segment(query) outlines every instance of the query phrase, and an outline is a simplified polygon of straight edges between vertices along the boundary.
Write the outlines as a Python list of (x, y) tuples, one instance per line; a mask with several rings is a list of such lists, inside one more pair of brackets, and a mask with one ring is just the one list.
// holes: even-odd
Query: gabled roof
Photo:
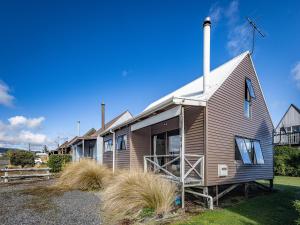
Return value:
[(247, 51), (225, 63), (211, 71), (207, 76), (205, 82), (205, 93), (203, 93), (203, 76), (202, 76), (180, 88), (167, 95), (152, 103), (145, 108), (143, 112), (148, 111), (155, 108), (161, 104), (169, 99), (177, 98), (181, 99), (185, 99), (205, 102), (209, 99), (224, 82), (234, 70), (249, 53), (249, 51)]
[(68, 141), (65, 141), (64, 143), (59, 146), (59, 148), (64, 148), (68, 146)]
[(230, 60), (218, 67), (213, 70), (208, 74), (206, 78), (205, 82), (206, 89), (204, 94), (203, 91), (203, 76), (202, 76), (180, 88), (163, 97), (147, 106), (142, 112), (133, 118), (128, 120), (125, 122), (113, 128), (116, 129), (121, 127), (135, 122), (146, 116), (146, 117), (150, 115), (154, 112), (167, 106), (171, 104), (180, 104), (180, 102), (188, 101), (193, 102), (193, 104), (205, 106), (207, 101), (211, 97), (230, 75), (234, 70), (242, 61), (246, 56), (250, 54), (249, 51), (247, 51)]
[(293, 107), (300, 115), (300, 109), (295, 105), (293, 104), (292, 103), (290, 107)]
[(292, 104), (288, 107), (288, 109), (287, 110), (282, 117), (276, 127), (276, 129), (277, 129), (286, 115), (289, 111), (292, 106), (300, 115), (300, 110), (296, 105)]
[(128, 110), (126, 110), (118, 116), (113, 119), (107, 123), (105, 124), (105, 128), (101, 128), (95, 132), (92, 136), (92, 137), (96, 137), (101, 134), (106, 132), (107, 131), (120, 124), (134, 117), (132, 115)]
[(86, 133), (81, 137), (86, 138), (94, 134), (96, 131), (94, 128), (92, 128), (86, 132)]

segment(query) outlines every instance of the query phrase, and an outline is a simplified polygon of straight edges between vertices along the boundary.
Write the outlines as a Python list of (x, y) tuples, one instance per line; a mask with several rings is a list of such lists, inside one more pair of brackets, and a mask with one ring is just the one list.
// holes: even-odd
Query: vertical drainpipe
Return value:
[(83, 158), (85, 157), (84, 154), (85, 152), (84, 139), (82, 141), (82, 146)]
[(115, 171), (115, 160), (116, 156), (115, 158), (116, 151), (115, 136), (115, 132), (111, 130), (110, 132), (113, 134), (113, 174)]
[(186, 207), (185, 206), (184, 200), (185, 196), (184, 192), (185, 192), (184, 180), (185, 170), (185, 135), (184, 118), (184, 108), (181, 104), (180, 122), (180, 127), (181, 139), (181, 143), (180, 162), (181, 167), (180, 168), (180, 173), (182, 188), (182, 197), (181, 195), (182, 203), (182, 208)]

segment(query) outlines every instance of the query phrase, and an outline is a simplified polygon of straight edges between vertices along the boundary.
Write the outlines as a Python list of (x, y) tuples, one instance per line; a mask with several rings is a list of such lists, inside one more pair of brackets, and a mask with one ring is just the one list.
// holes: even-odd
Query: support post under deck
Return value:
[(182, 191), (181, 195), (182, 203), (182, 208), (186, 207), (185, 206), (185, 177), (184, 179), (185, 173), (185, 140), (184, 123), (184, 108), (185, 107), (181, 106), (180, 123), (180, 131), (181, 139), (180, 164), (180, 180), (182, 185), (181, 186)]

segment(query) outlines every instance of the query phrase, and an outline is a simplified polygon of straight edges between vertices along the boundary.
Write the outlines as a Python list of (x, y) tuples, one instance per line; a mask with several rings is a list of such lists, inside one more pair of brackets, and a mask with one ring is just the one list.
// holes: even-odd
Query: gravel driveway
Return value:
[(56, 191), (49, 189), (54, 180), (48, 181), (40, 181), (12, 184), (0, 184), (0, 224), (3, 225), (60, 225), (100, 225), (100, 219), (99, 212), (100, 200), (96, 194), (90, 192), (72, 191), (68, 192)]

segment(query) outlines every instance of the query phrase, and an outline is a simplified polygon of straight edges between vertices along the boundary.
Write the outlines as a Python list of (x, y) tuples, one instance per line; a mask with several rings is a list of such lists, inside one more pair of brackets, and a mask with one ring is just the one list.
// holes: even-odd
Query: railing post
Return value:
[(147, 171), (147, 160), (145, 155), (144, 157), (144, 173), (148, 172)]
[(4, 176), (4, 183), (7, 183), (8, 181), (8, 171), (5, 171)]
[(47, 178), (49, 181), (50, 177), (50, 174), (49, 167), (46, 172), (47, 176), (48, 174)]

